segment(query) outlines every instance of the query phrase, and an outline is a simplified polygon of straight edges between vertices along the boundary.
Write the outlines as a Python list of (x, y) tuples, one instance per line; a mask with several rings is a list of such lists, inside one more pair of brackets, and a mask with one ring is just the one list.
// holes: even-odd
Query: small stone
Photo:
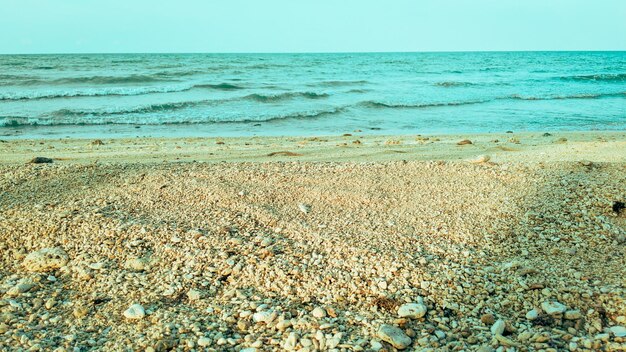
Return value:
[(6, 292), (7, 295), (13, 297), (18, 296), (23, 293), (25, 293), (32, 289), (35, 285), (34, 284), (31, 280), (25, 279), (26, 280), (22, 280), (17, 284), (11, 288)]
[(104, 142), (102, 140), (98, 139), (94, 140), (91, 143), (91, 145), (104, 145)]
[(145, 311), (143, 307), (139, 304), (132, 304), (128, 309), (123, 312), (123, 315), (128, 319), (134, 320), (141, 319), (145, 317)]
[(379, 327), (377, 333), (377, 337), (384, 341), (388, 342), (394, 347), (400, 350), (405, 349), (410, 346), (412, 342), (411, 338), (406, 335), (403, 330), (397, 327), (385, 324), (384, 324)]
[(537, 309), (533, 309), (529, 311), (525, 315), (527, 319), (532, 321), (533, 320), (537, 319), (539, 316), (539, 312)]
[(614, 335), (617, 337), (626, 337), (626, 327), (622, 326), (614, 326), (608, 329)]
[(28, 162), (30, 163), (36, 164), (45, 163), (52, 163), (53, 161), (53, 159), (45, 157), (35, 157)]
[(373, 340), (370, 343), (370, 348), (374, 351), (378, 351), (382, 349), (383, 349), (384, 346), (379, 341)]
[(47, 300), (44, 305), (47, 310), (51, 309), (56, 303), (55, 299), (53, 298), (51, 298)]
[(77, 306), (73, 311), (73, 315), (77, 318), (79, 319), (85, 317), (88, 313), (89, 311), (87, 307), (81, 306)]
[(34, 272), (45, 272), (58, 269), (66, 265), (69, 260), (67, 253), (61, 248), (56, 247), (54, 248), (45, 248), (31, 253), (26, 256), (23, 262), (24, 267), (29, 271)]
[(148, 260), (144, 258), (129, 258), (125, 263), (124, 267), (127, 269), (138, 272), (144, 271), (146, 269), (148, 262)]
[(310, 212), (311, 208), (311, 206), (307, 204), (301, 203), (300, 204), (299, 202), (298, 207), (302, 213), (307, 214)]
[(565, 319), (570, 320), (577, 320), (582, 318), (582, 315), (580, 311), (578, 310), (569, 310), (565, 312), (564, 317)]
[(319, 319), (323, 318), (327, 316), (327, 313), (325, 309), (321, 307), (315, 307), (317, 308), (313, 309), (312, 314), (314, 317)]
[(285, 342), (283, 347), (284, 347), (285, 350), (293, 350), (295, 349), (298, 342), (298, 337), (297, 333), (293, 332), (291, 332)]
[(486, 325), (491, 325), (495, 323), (495, 318), (493, 314), (486, 313), (488, 314), (483, 314), (480, 319), (482, 323), (483, 323)]
[(201, 294), (199, 291), (192, 289), (191, 289), (187, 292), (187, 296), (190, 301), (193, 301), (198, 300), (201, 298)]
[(254, 322), (259, 323), (266, 322), (269, 318), (271, 314), (269, 311), (262, 311), (260, 312), (254, 313), (252, 317)]
[(468, 145), (473, 144), (471, 140), (467, 139), (465, 139), (460, 141), (456, 144), (459, 145)]
[(419, 303), (409, 303), (401, 305), (398, 309), (398, 313), (399, 317), (405, 317), (415, 319), (421, 318), (426, 315), (427, 311), (427, 307), (423, 304)]
[(257, 352), (257, 348), (253, 347), (247, 347), (249, 348), (244, 348), (238, 351), (241, 352)]
[(492, 334), (495, 336), (500, 335), (504, 332), (506, 325), (506, 324), (503, 319), (499, 319), (492, 325), (491, 330), (490, 328)]
[(560, 314), (566, 311), (566, 306), (558, 302), (554, 301), (544, 301), (541, 306), (541, 307), (545, 313), (549, 315), (553, 315)]
[(205, 347), (207, 347), (211, 345), (212, 341), (210, 338), (204, 337), (200, 337), (197, 342), (198, 346)]
[(481, 155), (477, 157), (476, 158), (471, 160), (472, 163), (477, 163), (477, 164), (481, 163), (485, 163), (489, 161), (490, 161), (491, 157), (488, 155)]

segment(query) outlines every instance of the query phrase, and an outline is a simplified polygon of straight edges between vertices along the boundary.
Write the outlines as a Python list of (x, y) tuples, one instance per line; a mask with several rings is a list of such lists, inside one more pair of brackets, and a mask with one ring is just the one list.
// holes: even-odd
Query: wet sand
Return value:
[[(625, 350), (626, 301), (626, 211), (615, 210), (617, 201), (626, 201), (626, 132), (583, 132), (430, 136), (343, 136), (327, 137), (167, 139), (90, 140), (0, 141), (0, 344), (11, 349), (191, 350), (230, 351), (333, 350), (337, 351), (450, 350), (489, 351), (513, 347), (521, 351)], [(35, 156), (53, 158), (50, 164), (26, 163)], [(473, 144), (457, 145), (467, 138)]]

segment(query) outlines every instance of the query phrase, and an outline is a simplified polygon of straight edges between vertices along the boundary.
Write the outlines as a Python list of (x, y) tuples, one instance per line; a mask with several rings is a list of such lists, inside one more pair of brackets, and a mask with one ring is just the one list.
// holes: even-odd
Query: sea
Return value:
[(626, 52), (443, 52), (439, 53), (344, 53), (322, 54), (75, 54), (53, 55), (0, 55), (0, 135), (4, 138), (33, 138), (163, 136), (285, 136), (330, 135), (355, 131), (376, 134), (430, 134), (522, 131), (626, 130)]

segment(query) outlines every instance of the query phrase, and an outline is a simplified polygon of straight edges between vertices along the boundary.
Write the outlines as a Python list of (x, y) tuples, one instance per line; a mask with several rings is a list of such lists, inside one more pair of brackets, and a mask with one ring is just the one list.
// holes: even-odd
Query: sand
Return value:
[[(0, 143), (0, 344), (10, 350), (188, 350), (235, 351), (329, 350), (336, 351), (451, 350), (589, 351), (626, 349), (626, 250), (626, 211), (614, 211), (615, 201), (626, 201), (626, 134), (617, 132), (543, 133), (428, 136), (373, 136), (361, 135), (308, 138), (150, 139), (108, 140), (7, 140)], [(52, 157), (53, 163), (27, 164), (34, 157)], [(457, 145), (466, 138), (473, 144)]]

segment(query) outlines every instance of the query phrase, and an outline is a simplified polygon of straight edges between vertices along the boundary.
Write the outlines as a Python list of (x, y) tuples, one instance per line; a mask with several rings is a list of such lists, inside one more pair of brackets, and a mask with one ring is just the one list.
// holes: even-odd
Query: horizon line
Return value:
[(262, 51), (256, 52), (252, 51), (248, 52), (243, 51), (205, 52), (200, 51), (182, 52), (160, 52), (156, 51), (152, 52), (52, 52), (30, 53), (0, 53), (0, 56), (19, 55), (136, 55), (155, 54), (159, 55), (176, 54), (180, 55), (203, 54), (226, 55), (230, 54), (239, 55), (252, 55), (273, 54), (278, 55), (282, 54), (287, 55), (292, 54), (400, 54), (423, 53), (525, 53), (533, 53), (547, 52), (551, 53), (580, 52), (626, 52), (626, 49), (612, 49), (606, 50), (601, 50), (449, 50), (401, 51), (297, 51), (293, 52), (281, 51)]

